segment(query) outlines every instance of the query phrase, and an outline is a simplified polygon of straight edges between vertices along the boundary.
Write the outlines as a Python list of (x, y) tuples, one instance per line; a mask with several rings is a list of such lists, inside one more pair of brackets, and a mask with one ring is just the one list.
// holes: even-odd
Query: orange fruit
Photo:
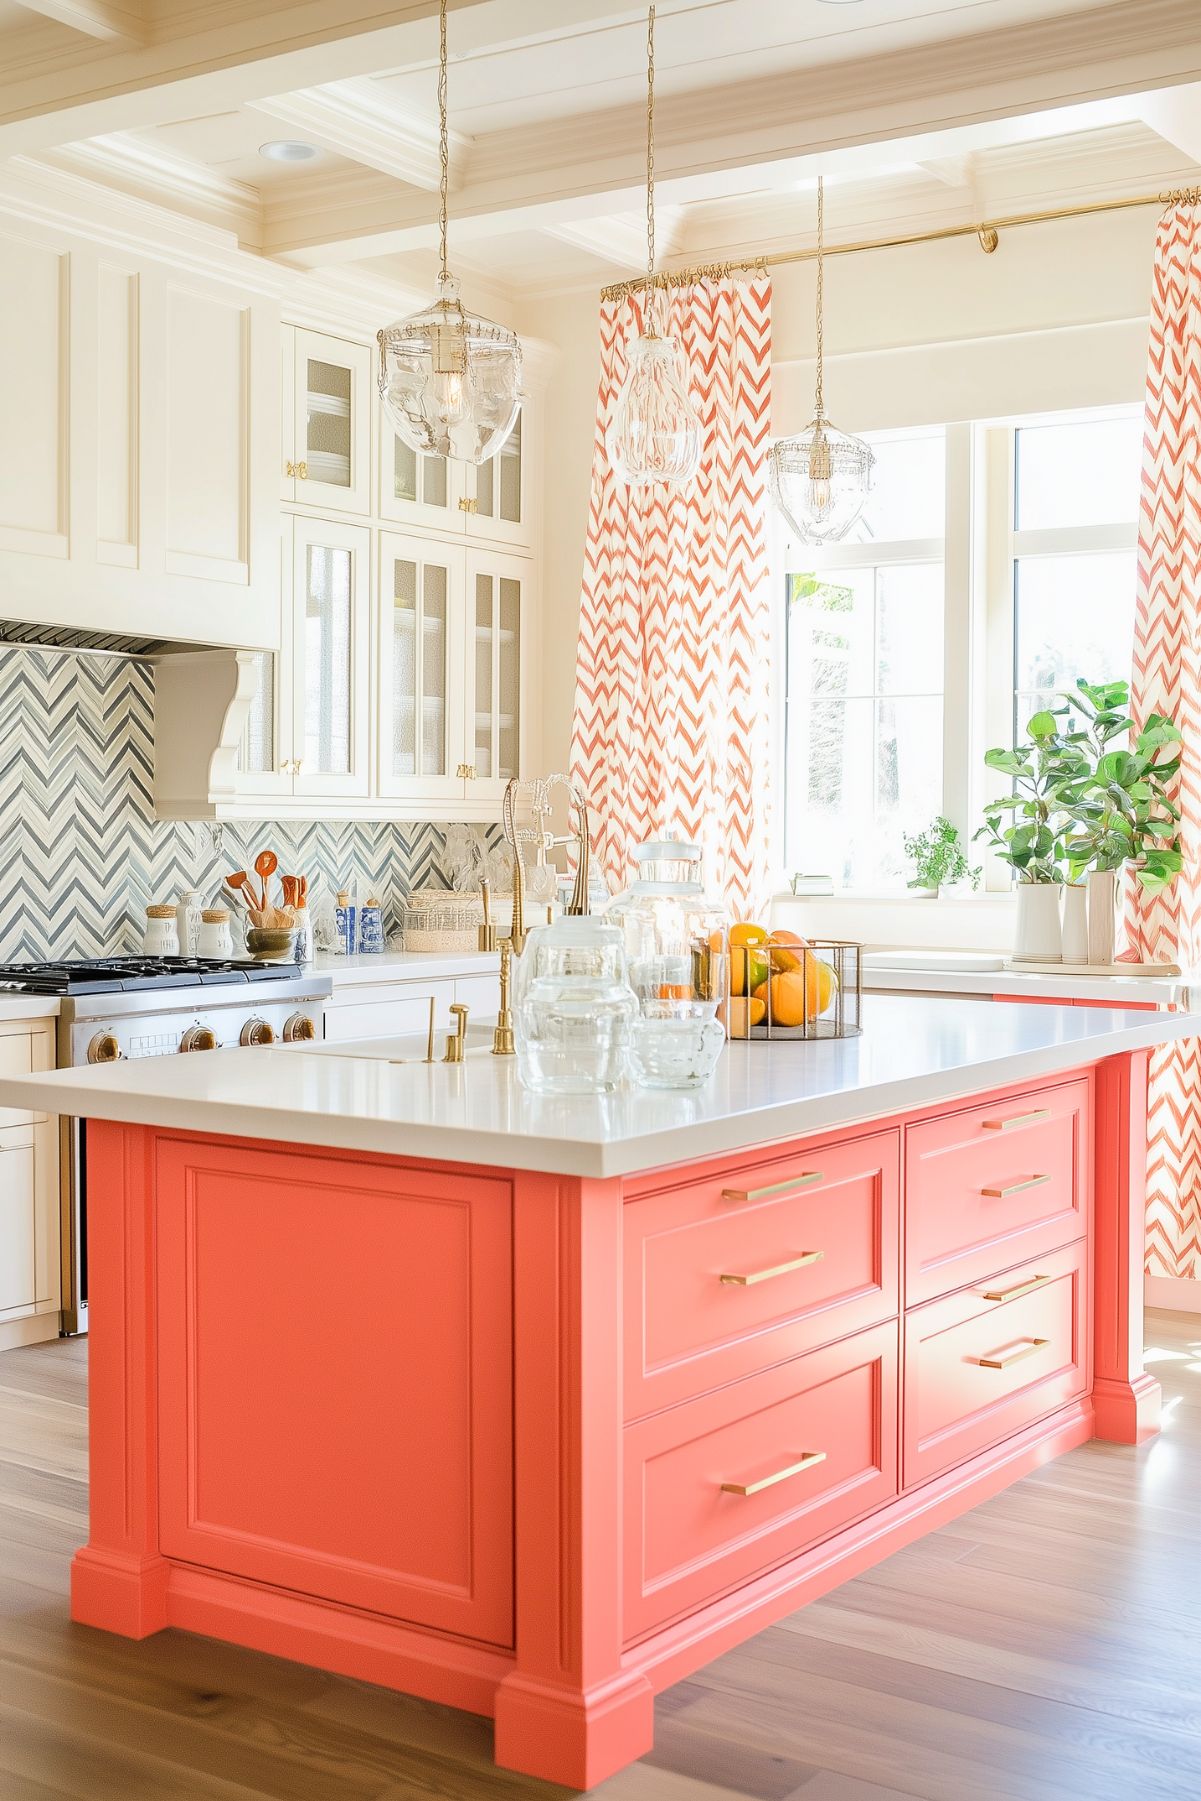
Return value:
[(803, 959), (803, 969), (781, 971), (755, 989), (753, 998), (770, 1001), (771, 1023), (786, 1027), (798, 1027), (811, 1023), (826, 1011), (833, 997), (836, 983), (834, 972), (828, 964), (813, 956)]
[(777, 947), (795, 946), (798, 950), (806, 947), (808, 942), (805, 938), (787, 930), (775, 930), (767, 940), (768, 952), (773, 969), (780, 971), (798, 970), (801, 966), (803, 959), (792, 950)]
[(749, 1028), (760, 1023), (766, 1014), (766, 1001), (752, 997), (748, 999), (731, 999), (718, 1010), (718, 1017), (726, 1026), (731, 1038), (745, 1038), (749, 1036)]
[(770, 969), (768, 958), (762, 952), (739, 945), (732, 945), (730, 952), (730, 987), (732, 995), (739, 996), (745, 994), (748, 988), (755, 989), (767, 979)]
[(730, 927), (729, 941), (732, 946), (751, 947), (763, 945), (768, 939), (768, 932), (761, 926), (752, 922), (743, 922)]

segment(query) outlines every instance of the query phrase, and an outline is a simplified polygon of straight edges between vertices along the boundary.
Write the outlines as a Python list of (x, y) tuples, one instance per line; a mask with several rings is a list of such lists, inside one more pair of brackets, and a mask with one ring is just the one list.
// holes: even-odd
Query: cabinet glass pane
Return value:
[(421, 678), (422, 700), (421, 731), (421, 767), (423, 775), (443, 775), (447, 773), (447, 662), (448, 572), (445, 566), (427, 563), (423, 571), (423, 614), (421, 644)]
[(448, 506), (448, 466), (445, 458), (422, 456), (398, 437), (394, 435), (394, 497), (400, 501), (444, 508)]
[(351, 610), (352, 559), (349, 550), (313, 545), (307, 549), (304, 660), (304, 735), (303, 768), (306, 773), (350, 774), (350, 756), (352, 623)]
[(417, 567), (414, 561), (397, 558), (394, 563), (394, 590), (392, 636), (393, 682), (392, 769), (395, 776), (413, 775), (416, 771), (418, 668), (417, 638), (418, 622), (417, 597)]
[(275, 658), (273, 653), (261, 652), (254, 655), (258, 683), (246, 726), (240, 751), (239, 766), (244, 773), (262, 774), (272, 772), (275, 767), (274, 732), (275, 722)]
[(495, 637), (493, 612), (494, 604), (494, 583), (492, 577), (477, 573), (475, 613), (475, 713), (474, 758), (478, 777), (487, 778), (493, 776), (492, 739), (493, 669)]
[(446, 565), (398, 558), (394, 563), (392, 631), (393, 686), (392, 771), (395, 776), (446, 775), (448, 765), (447, 695), (449, 671), (448, 648), (449, 577)]
[(351, 484), (351, 368), (309, 358), (307, 362), (307, 415), (306, 454), (309, 480), (348, 488)]
[(521, 521), (522, 420), (519, 414), (511, 434), (497, 455), (476, 468), (476, 514), (517, 524)]
[(508, 780), (518, 775), (519, 748), (520, 581), (510, 578), (501, 578), (499, 586), (498, 705), (497, 737), (499, 764), (497, 774), (500, 779)]

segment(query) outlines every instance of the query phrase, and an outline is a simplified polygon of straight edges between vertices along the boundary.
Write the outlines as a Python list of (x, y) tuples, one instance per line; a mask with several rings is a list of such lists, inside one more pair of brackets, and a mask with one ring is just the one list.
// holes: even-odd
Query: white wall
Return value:
[[(838, 425), (856, 431), (1139, 400), (1142, 392), (1155, 211), (1149, 208), (1013, 229), (987, 257), (973, 237), (829, 259), (826, 284), (827, 407)], [(546, 445), (542, 766), (564, 768), (569, 743), (580, 584), (594, 434), (598, 365), (598, 289), (531, 304), (520, 324), (561, 353), (546, 396)], [(803, 427), (811, 411), (814, 344), (814, 268), (808, 262), (774, 269), (773, 331), (774, 429), (779, 436)]]

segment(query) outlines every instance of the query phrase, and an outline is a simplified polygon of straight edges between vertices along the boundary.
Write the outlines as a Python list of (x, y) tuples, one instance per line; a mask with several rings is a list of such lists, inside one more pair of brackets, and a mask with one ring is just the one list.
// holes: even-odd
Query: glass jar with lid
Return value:
[(529, 931), (515, 966), (513, 1020), (519, 1079), (534, 1092), (553, 1094), (597, 1094), (616, 1090), (625, 1076), (630, 1024), (639, 1009), (628, 979), (625, 949), (621, 933), (611, 925), (587, 916), (564, 917)]
[(662, 1018), (675, 1004), (682, 1016), (694, 1016), (698, 1007), (715, 1016), (724, 993), (727, 949), (727, 916), (723, 904), (706, 894), (702, 878), (702, 853), (696, 845), (666, 833), (637, 847), (632, 854), (638, 870), (633, 884), (612, 902), (605, 915), (606, 923), (621, 930), (625, 945), (631, 983), (644, 1015)]

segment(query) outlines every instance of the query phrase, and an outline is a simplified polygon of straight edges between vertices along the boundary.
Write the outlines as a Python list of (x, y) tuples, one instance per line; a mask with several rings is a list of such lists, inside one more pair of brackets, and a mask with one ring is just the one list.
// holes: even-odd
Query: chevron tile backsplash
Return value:
[(123, 954), (140, 949), (147, 901), (171, 900), (186, 886), (218, 899), (224, 872), (241, 867), (266, 845), (277, 851), (282, 868), (308, 873), (314, 899), (351, 882), (380, 894), (388, 929), (395, 928), (405, 895), (415, 887), (447, 884), (440, 863), (445, 831), (434, 823), (254, 822), (213, 828), (187, 822), (159, 822), (153, 818), (153, 668), (127, 657), (0, 647), (0, 961), (73, 955)]

